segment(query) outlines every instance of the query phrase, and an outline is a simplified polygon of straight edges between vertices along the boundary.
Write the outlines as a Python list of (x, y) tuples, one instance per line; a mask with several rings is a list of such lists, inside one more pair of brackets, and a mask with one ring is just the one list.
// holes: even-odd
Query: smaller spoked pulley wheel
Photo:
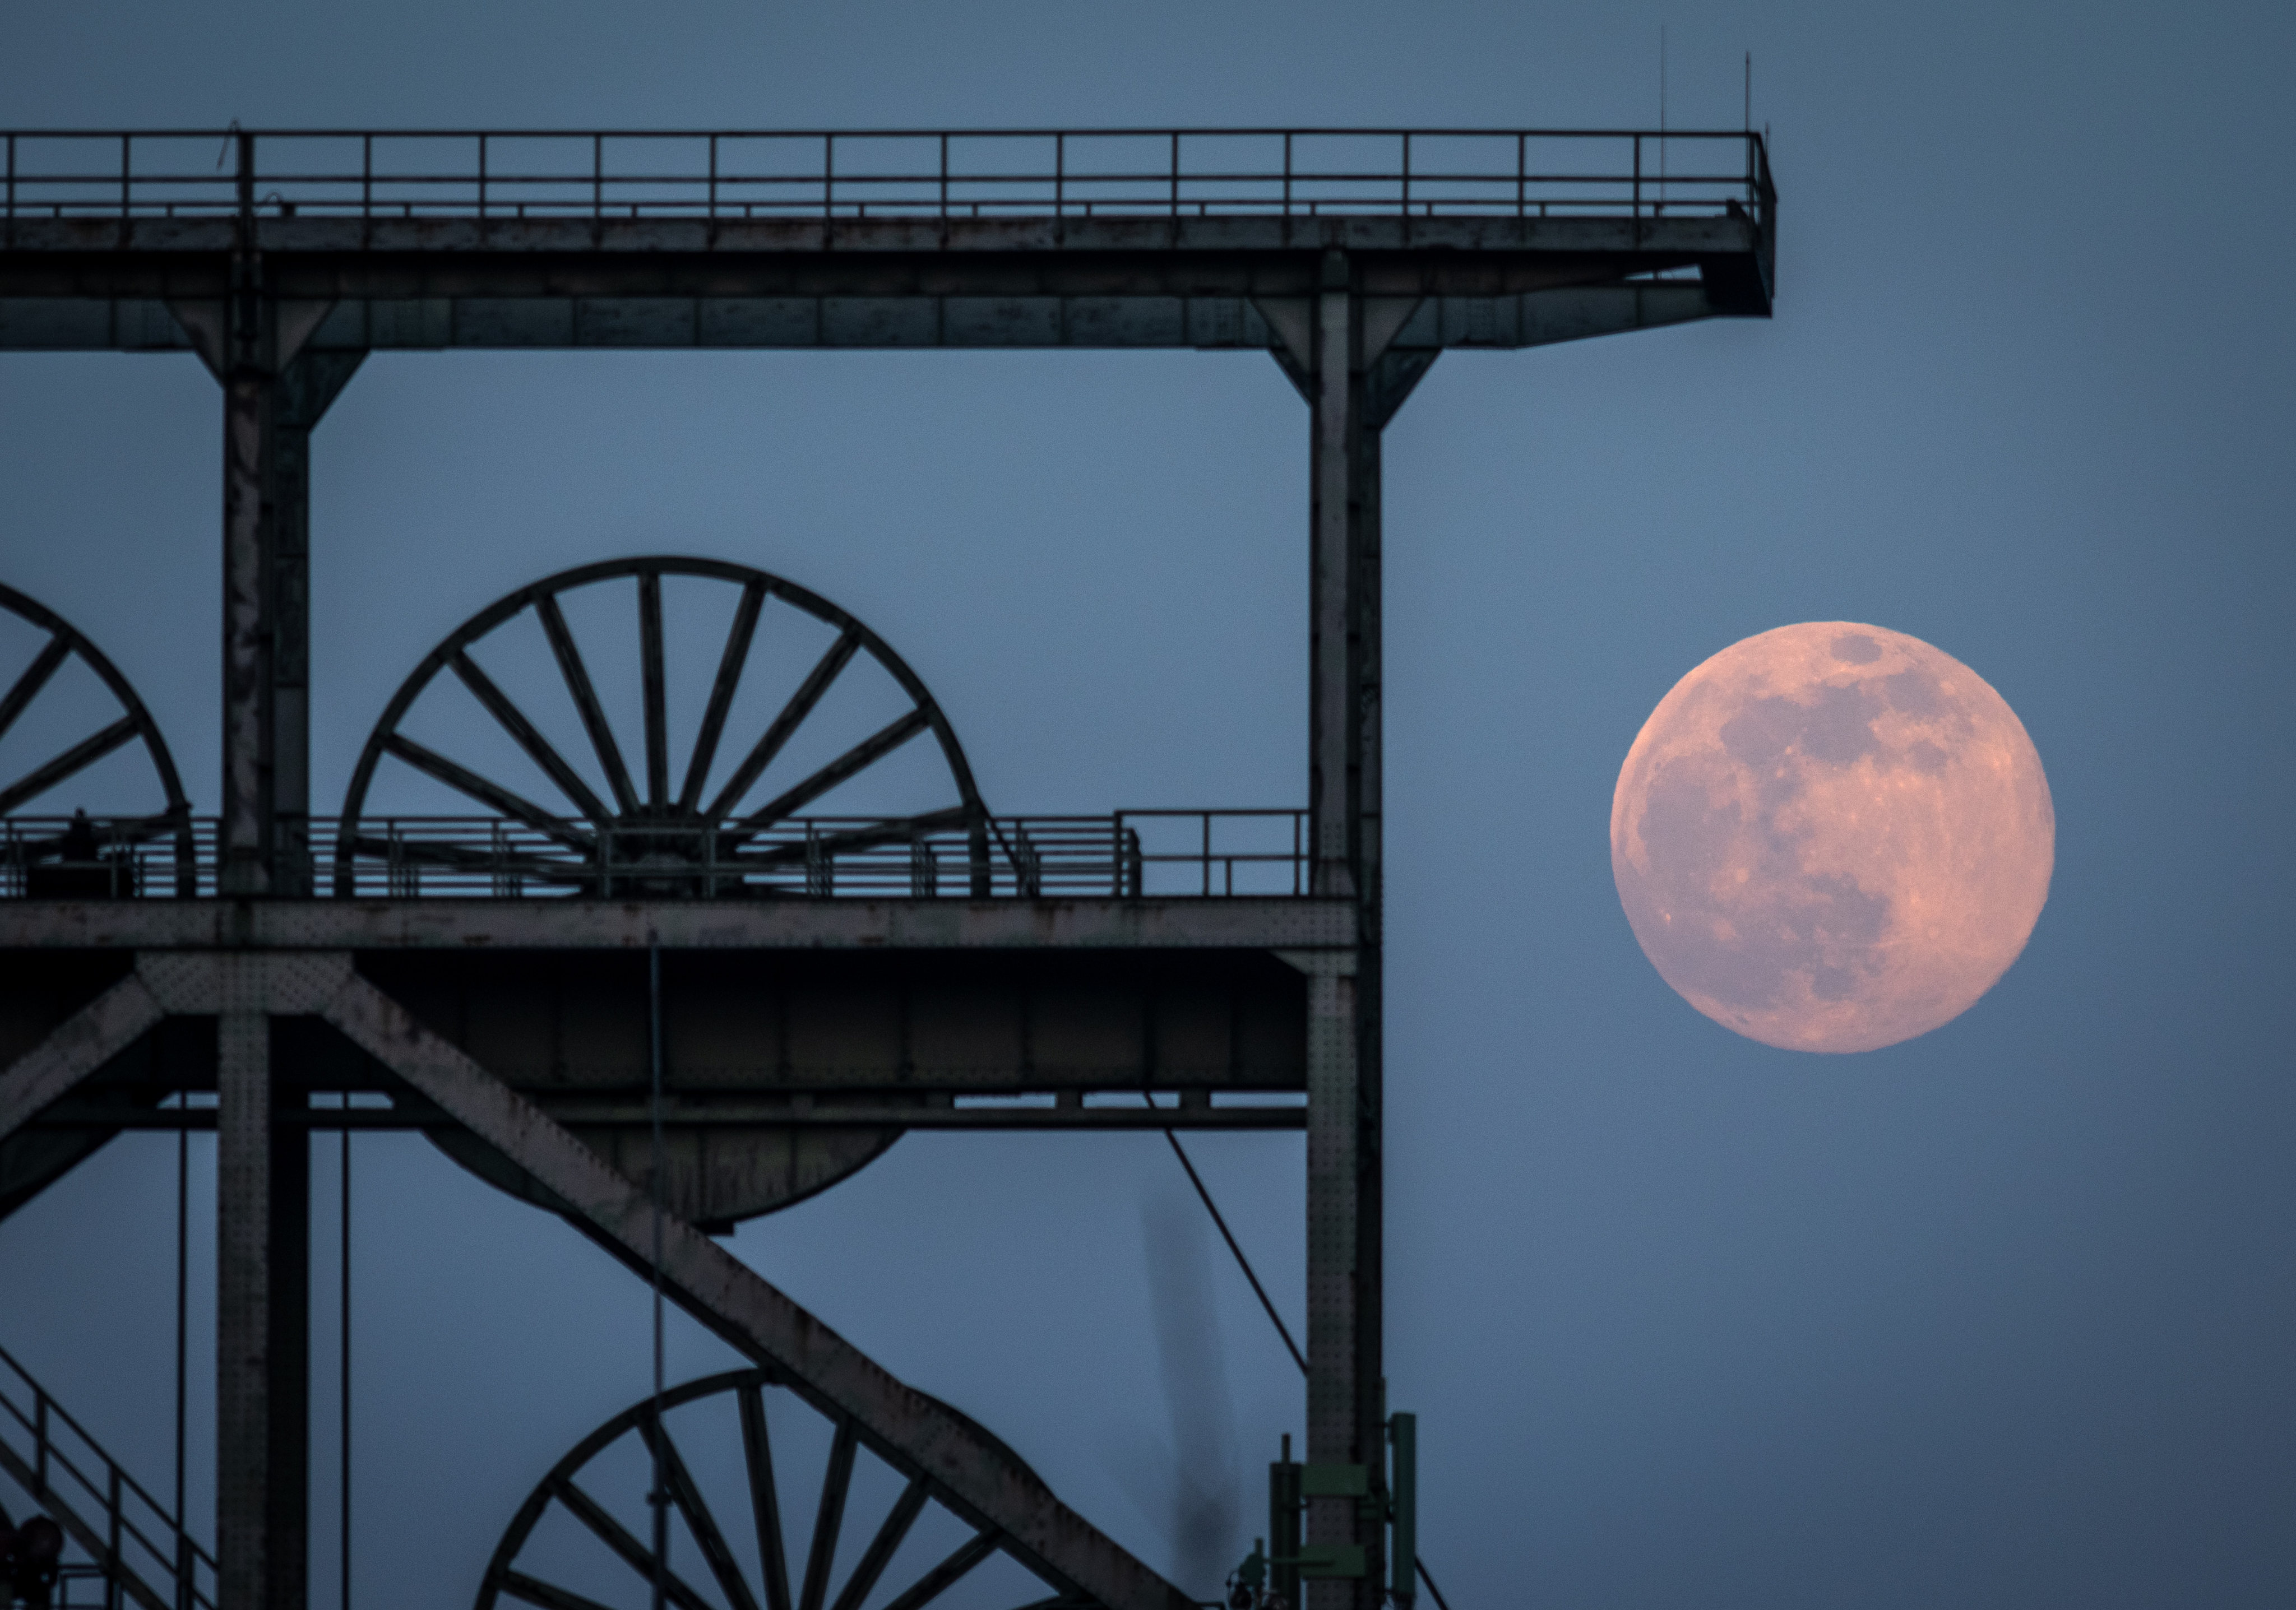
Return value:
[[(189, 805), (165, 740), (133, 688), (106, 657), (69, 623), (27, 595), (0, 584), (0, 666), (19, 659), (21, 667), (0, 687), (0, 891), (38, 898), (101, 898), (167, 890), (187, 895), (196, 892), (193, 826)], [(111, 797), (112, 808), (56, 813), (53, 803), (70, 782)], [(143, 764), (121, 773), (103, 764), (120, 752), (139, 750)]]
[(749, 1369), (693, 1381), (628, 1409), (587, 1435), (534, 1488), (499, 1541), (477, 1598), (476, 1610), (519, 1603), (558, 1610), (640, 1610), (661, 1581), (665, 1602), (684, 1610), (989, 1610), (1069, 1600), (1007, 1553), (1002, 1532), (960, 1516), (929, 1476), (897, 1467), (851, 1418), (821, 1411), (763, 1369)]
[(923, 893), (962, 892), (986, 878), (986, 816), (961, 746), (922, 679), (867, 626), (818, 594), (760, 569), (707, 559), (650, 556), (580, 566), (520, 589), (470, 619), (434, 650), (399, 689), (370, 736), (350, 782), (336, 849), (337, 893), (496, 892), (689, 896), (832, 893), (838, 858), (911, 844)]

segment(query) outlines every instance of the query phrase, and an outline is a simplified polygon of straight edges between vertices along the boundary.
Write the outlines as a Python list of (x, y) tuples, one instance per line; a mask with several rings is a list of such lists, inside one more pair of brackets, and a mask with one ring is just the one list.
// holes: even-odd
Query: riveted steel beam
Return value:
[[(964, 1517), (1002, 1532), (1008, 1551), (1061, 1590), (1113, 1610), (1185, 1610), (1193, 1603), (1062, 1504), (1017, 1456), (963, 1415), (899, 1382), (692, 1226), (672, 1219), (661, 1227), (663, 1288), (686, 1311), (742, 1353), (789, 1372), (794, 1385), (826, 1411), (852, 1418), (873, 1446)], [(639, 1273), (653, 1271), (654, 1214), (645, 1194), (528, 1101), (421, 1025), (381, 991), (353, 975), (326, 1007), (324, 1017), (564, 1205), (570, 1219), (611, 1254)]]
[(68, 1019), (0, 1072), (0, 1141), (34, 1121), (157, 1024), (164, 1014), (163, 1006), (139, 975), (130, 973)]
[(643, 950), (652, 935), (664, 948), (722, 951), (797, 949), (1308, 949), (1355, 943), (1356, 909), (1345, 900), (1240, 896), (1210, 900), (1187, 898), (990, 900), (847, 898), (788, 902), (456, 899), (269, 901), (0, 901), (0, 952), (12, 949), (253, 950)]

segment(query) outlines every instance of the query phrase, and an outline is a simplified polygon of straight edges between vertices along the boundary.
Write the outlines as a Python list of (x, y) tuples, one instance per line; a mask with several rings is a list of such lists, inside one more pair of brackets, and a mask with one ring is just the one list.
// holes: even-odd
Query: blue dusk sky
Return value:
[[(1638, 126), (1658, 120), (1661, 25), (1671, 124), (1737, 127), (1746, 51), (1781, 193), (1776, 316), (1440, 360), (1386, 434), (1387, 1343), (1391, 1403), (1421, 1415), (1424, 1550), (1457, 1610), (1785, 1610), (2285, 1606), (2296, 1598), (2296, 993), (2291, 984), (2296, 318), (2275, 274), (2296, 256), (2295, 12), (2267, 4), (180, 4), (15, 0), (0, 15), (0, 122), (14, 127)], [(796, 578), (869, 621), (931, 683), (1000, 812), (1305, 803), (1307, 412), (1267, 356), (1216, 353), (453, 353), (371, 358), (314, 437), (315, 809), (333, 811), (382, 703), (434, 642), (509, 588), (577, 561), (654, 550), (722, 556)], [(1683, 673), (1739, 638), (1809, 618), (1869, 621), (1935, 643), (1996, 687), (2038, 746), (2058, 813), (2055, 885), (2023, 959), (1965, 1016), (1912, 1042), (1856, 1057), (1801, 1056), (1732, 1036), (1677, 998), (1638, 951), (1611, 886), (1606, 824), (1616, 772), (1644, 716)], [(1244, 1494), (1302, 1412), (1293, 1366), (1201, 1222), (1160, 1137), (911, 1136), (840, 1188), (740, 1230), (735, 1251), (893, 1369), (998, 1431), (1087, 1517), (1167, 1568), (1175, 1444), (1221, 1447)], [(466, 1603), (503, 1524), (551, 1461), (649, 1382), (647, 1294), (560, 1222), (495, 1194), (417, 1138), (374, 1136), (357, 1164), (357, 1602), (371, 1608)], [(190, 356), (0, 355), (0, 576), (87, 631), (144, 692), (204, 811), (217, 800), (220, 403)], [(174, 1142), (123, 1139), (0, 1226), (0, 1341), (159, 1488), (170, 1458)], [(1302, 1144), (1267, 1134), (1195, 1140), (1204, 1173), (1296, 1328), (1303, 1300)], [(1162, 1385), (1150, 1247), (1170, 1241), (1196, 1261), (1220, 1345), (1180, 1419), (1220, 1404), (1223, 1437), (1180, 1436)], [(318, 1148), (315, 1605), (333, 1604), (332, 1140)], [(193, 1144), (193, 1516), (208, 1495), (209, 1152)], [(726, 1368), (726, 1349), (676, 1320), (672, 1377)]]

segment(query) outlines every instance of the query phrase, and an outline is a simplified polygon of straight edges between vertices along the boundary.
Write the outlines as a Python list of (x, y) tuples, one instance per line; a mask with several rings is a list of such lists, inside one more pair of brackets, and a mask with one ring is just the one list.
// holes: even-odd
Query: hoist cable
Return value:
[[(1308, 1364), (1201, 1177), (1172, 1128), (1162, 1131), (1211, 1218), (1303, 1376), (1308, 1373)], [(1427, 1568), (1423, 1557), (1414, 1555), (1414, 1564), (1419, 1579), (1425, 1584), (1439, 1610), (1449, 1610), (1447, 1601)], [(1155, 1106), (1152, 1095), (1144, 1092), (1144, 1099), (1152, 1108)]]
[(649, 1186), (652, 1214), (652, 1610), (665, 1610), (668, 1593), (668, 1496), (664, 1488), (664, 1455), (667, 1434), (661, 1419), (665, 1388), (663, 1266), (664, 1230), (661, 1182), (664, 1164), (662, 1113), (663, 1072), (659, 937), (650, 931), (648, 951), (650, 1067), (649, 1110), (652, 1131), (652, 1151)]

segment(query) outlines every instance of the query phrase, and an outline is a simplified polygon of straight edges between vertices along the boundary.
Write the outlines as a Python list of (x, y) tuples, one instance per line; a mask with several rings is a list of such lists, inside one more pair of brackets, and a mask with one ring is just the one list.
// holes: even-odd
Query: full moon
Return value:
[(1615, 789), (1610, 831), (1615, 882), (1632, 930), (1659, 974), (1699, 1012), (1746, 1037), (1785, 1049), (1846, 1053), (1894, 1044), (1947, 1024), (1986, 993), (2021, 952), (2046, 898), (2054, 864), (2054, 811), (2040, 759), (2021, 721), (1992, 687), (1953, 658), (1915, 638), (1872, 625), (1825, 621), (1784, 626), (1740, 642), (1693, 668), (1660, 701), (1631, 746)]

